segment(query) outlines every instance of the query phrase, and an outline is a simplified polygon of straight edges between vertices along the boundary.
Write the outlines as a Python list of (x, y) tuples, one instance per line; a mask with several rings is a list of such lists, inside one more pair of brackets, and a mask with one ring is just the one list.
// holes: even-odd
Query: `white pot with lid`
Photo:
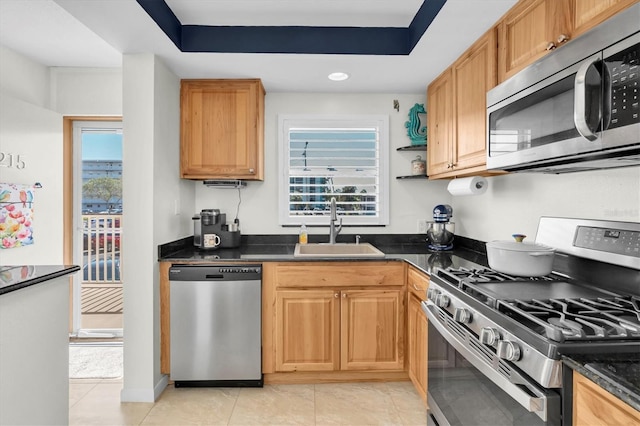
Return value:
[(519, 276), (534, 277), (549, 275), (552, 271), (555, 249), (551, 247), (540, 244), (522, 242), (526, 236), (521, 234), (514, 234), (515, 241), (494, 241), (486, 243), (487, 254), (489, 266), (496, 271), (511, 275)]

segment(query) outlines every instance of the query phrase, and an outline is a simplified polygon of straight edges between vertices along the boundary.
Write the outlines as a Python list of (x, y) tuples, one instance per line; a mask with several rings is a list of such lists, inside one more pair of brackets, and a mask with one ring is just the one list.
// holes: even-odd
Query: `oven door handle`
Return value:
[[(594, 55), (586, 60), (579, 68), (576, 73), (574, 87), (574, 122), (576, 129), (583, 138), (594, 141), (599, 137), (595, 132), (598, 124), (596, 124), (596, 129), (592, 130), (587, 121), (586, 113), (587, 95), (587, 73), (595, 64), (601, 60), (600, 55)], [(602, 120), (601, 102), (599, 98), (598, 103), (598, 121)], [(602, 85), (602, 77), (601, 82)]]
[[(431, 300), (422, 301), (422, 308), (431, 323), (446, 340), (451, 345), (475, 367), (495, 384), (503, 390), (527, 410), (534, 413), (544, 421), (548, 421), (550, 410), (559, 410), (560, 404), (559, 395), (547, 392), (531, 380), (521, 375), (512, 369), (511, 379), (501, 374), (477, 354), (473, 352), (463, 340), (477, 339), (474, 335), (453, 321), (445, 312), (440, 310)], [(448, 330), (448, 325), (440, 317), (441, 313), (453, 326), (461, 329), (455, 334)]]

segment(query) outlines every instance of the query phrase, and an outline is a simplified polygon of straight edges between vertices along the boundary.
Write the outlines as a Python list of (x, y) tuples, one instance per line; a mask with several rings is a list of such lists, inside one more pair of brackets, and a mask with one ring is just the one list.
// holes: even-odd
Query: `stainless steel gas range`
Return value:
[(428, 373), (428, 422), (440, 425), (524, 425), (541, 424), (550, 425), (571, 424), (570, 386), (562, 383), (567, 380), (567, 368), (563, 366), (561, 355), (599, 353), (640, 353), (640, 223), (631, 223), (543, 217), (540, 221), (535, 242), (557, 248), (553, 274), (543, 277), (526, 277), (510, 276), (476, 265), (465, 267), (439, 269), (432, 273), (427, 298), (422, 307), (428, 317), (433, 330), (440, 334), (455, 351), (455, 359), (446, 366), (430, 367)]

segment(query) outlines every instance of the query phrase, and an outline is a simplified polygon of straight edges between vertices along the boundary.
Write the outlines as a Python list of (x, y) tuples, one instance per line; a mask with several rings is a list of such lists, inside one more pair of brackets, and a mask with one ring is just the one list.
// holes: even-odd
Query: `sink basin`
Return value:
[(384, 257), (385, 254), (369, 243), (351, 244), (340, 243), (336, 244), (318, 243), (320, 244), (296, 244), (294, 253), (294, 257), (299, 258), (309, 258), (313, 257), (318, 258), (359, 258)]

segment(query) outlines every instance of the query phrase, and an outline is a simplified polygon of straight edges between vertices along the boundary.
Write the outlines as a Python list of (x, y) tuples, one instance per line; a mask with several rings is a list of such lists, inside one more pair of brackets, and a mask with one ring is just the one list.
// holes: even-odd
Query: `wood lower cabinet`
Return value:
[(273, 333), (263, 327), (263, 350), (266, 354), (262, 369), (267, 373), (291, 372), (366, 371), (404, 371), (405, 357), (404, 353), (406, 317), (404, 276), (405, 267), (403, 262), (307, 262), (273, 263), (263, 265), (263, 324), (273, 323)]
[(276, 291), (276, 371), (331, 371), (339, 369), (340, 363), (340, 292), (333, 290), (282, 290)]
[(604, 426), (609, 425), (636, 425), (640, 424), (640, 413), (632, 407), (580, 374), (574, 371), (573, 376), (573, 426), (589, 425), (594, 426), (600, 425)]
[(341, 359), (340, 368), (344, 370), (404, 370), (404, 343), (405, 315), (404, 288), (396, 289), (381, 289), (340, 290)]
[(265, 91), (259, 79), (232, 80), (220, 79), (214, 80), (181, 80), (181, 127), (180, 156), (181, 178), (192, 179), (230, 179), (263, 180), (264, 132), (264, 101)]
[(408, 366), (408, 370), (409, 376), (416, 390), (426, 405), (427, 399), (428, 363), (428, 354), (429, 350), (428, 337), (428, 320), (426, 314), (422, 311), (421, 302), (426, 299), (426, 293), (429, 283), (429, 278), (421, 272), (410, 266), (407, 273), (408, 300), (407, 317)]

